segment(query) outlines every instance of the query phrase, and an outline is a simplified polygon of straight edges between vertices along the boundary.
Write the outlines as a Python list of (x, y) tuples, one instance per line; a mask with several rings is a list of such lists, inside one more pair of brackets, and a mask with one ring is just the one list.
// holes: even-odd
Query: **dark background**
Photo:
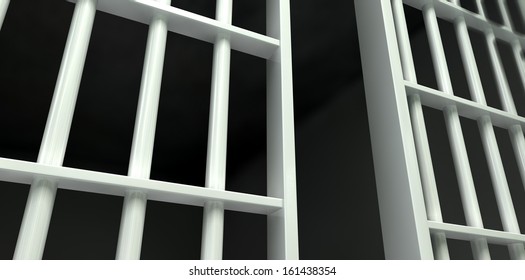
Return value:
[[(381, 234), (353, 1), (291, 0), (298, 205), (301, 259), (384, 259)], [(148, 28), (144, 25), (103, 13), (97, 12), (64, 163), (65, 166), (126, 175), (127, 171)], [(66, 1), (41, 1), (13, 0), (10, 5), (0, 35), (0, 132), (0, 157), (36, 161), (74, 6)], [(151, 179), (203, 186), (204, 182), (213, 45), (171, 33), (168, 37)], [(232, 55), (227, 164), (227, 190), (266, 195), (265, 60), (234, 51)], [(63, 190), (58, 190), (44, 255), (44, 259), (112, 259), (115, 255), (123, 198)], [(141, 257), (145, 259), (198, 259), (200, 255), (202, 208), (149, 201)], [(425, 109), (425, 115), (436, 173), (445, 221), (465, 224), (442, 114), (434, 109)], [(227, 211), (225, 226), (224, 259), (266, 259), (266, 216)], [(29, 186), (9, 183), (0, 183), (0, 259), (12, 258)], [(474, 121), (464, 120), (464, 131), (486, 228), (501, 228), (478, 132)], [(406, 11), (420, 83), (436, 88), (421, 12), (407, 7)], [(525, 226), (525, 196), (506, 131), (496, 130), (520, 223)], [(265, 0), (234, 0), (233, 24), (265, 34)], [(469, 98), (461, 63), (451, 24), (441, 23), (442, 31), (456, 94)], [(489, 105), (500, 107), (483, 45), (483, 36), (472, 33), (485, 83)], [(172, 0), (172, 5), (212, 18), (215, 12), (215, 0)], [(499, 49), (510, 70), (508, 74), (517, 104), (524, 105), (523, 90), (506, 46), (502, 44)], [(472, 258), (467, 242), (450, 241), (451, 253), (453, 258)], [(495, 258), (509, 258), (504, 247), (491, 246)], [(491, 19), (501, 23), (497, 10), (491, 9)], [(466, 8), (471, 8), (473, 1), (462, 1)]]

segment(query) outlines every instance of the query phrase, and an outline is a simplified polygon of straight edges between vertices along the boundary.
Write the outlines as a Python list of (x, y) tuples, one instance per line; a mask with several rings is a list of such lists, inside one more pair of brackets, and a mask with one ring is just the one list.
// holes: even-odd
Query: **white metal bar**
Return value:
[(484, 9), (484, 6), (483, 1), (485, 0), (476, 0), (476, 4), (478, 12), (479, 15), (484, 18), (486, 17)]
[(515, 106), (505, 72), (502, 65), (498, 50), (497, 51), (496, 39), (493, 32), (487, 30), (486, 35), (486, 40), (493, 71), (495, 76), (498, 89), (499, 96), (502, 104), (503, 110), (517, 115), (517, 111)]
[(168, 30), (183, 35), (214, 44), (219, 34), (223, 35), (230, 38), (231, 48), (235, 50), (266, 59), (270, 58), (275, 52), (279, 46), (279, 40), (266, 36), (241, 28), (220, 22), (216, 20), (173, 7), (159, 4), (153, 0), (99, 0), (98, 10), (128, 19), (146, 24), (150, 23), (153, 15), (163, 14), (167, 20)]
[[(516, 159), (519, 169), (522, 181), (523, 186), (525, 187), (525, 138), (523, 133), (523, 129), (520, 125), (515, 125), (509, 129), (509, 134), (513, 147), (515, 154)], [(521, 45), (516, 40), (512, 45), (513, 54), (515, 62), (517, 66), (520, 77), (521, 82), (523, 87), (525, 88), (525, 66), (524, 61), (522, 55), (523, 50)], [(525, 7), (525, 3), (523, 6)]]
[[(443, 222), (434, 172), (423, 113), (421, 102), (419, 95), (415, 94), (409, 96), (408, 100), (416, 149), (426, 208), (428, 219), (432, 221)], [(392, 0), (392, 7), (394, 15), (397, 37), (405, 80), (415, 83), (417, 83), (417, 80), (406, 22), (402, 0)], [(440, 232), (432, 235), (433, 250), (435, 259), (450, 259), (447, 245), (446, 236)]]
[[(490, 170), (499, 211), (503, 226), (505, 231), (516, 233), (520, 233), (520, 230), (504, 171), (496, 140), (490, 119), (482, 118), (478, 123), (482, 132), (486, 132), (482, 139), (484, 147), (489, 150), (487, 153), (487, 158)], [(510, 89), (497, 48), (496, 39), (493, 30), (486, 30), (485, 35), (493, 70), (498, 87), (498, 91), (502, 104), (504, 110), (512, 114), (518, 115)], [(520, 150), (525, 150), (525, 146), (519, 147), (520, 143), (524, 144), (523, 133), (516, 133), (521, 129), (517, 127), (509, 130), (509, 134), (514, 147), (516, 156), (520, 156)], [(516, 259), (525, 259), (525, 247), (521, 244), (508, 245), (511, 258)], [(512, 29), (512, 25), (507, 11), (506, 4), (499, 0), (498, 2), (505, 24), (508, 28)], [(525, 170), (520, 170), (521, 174), (525, 174)]]
[[(228, 106), (230, 71), (230, 60), (231, 50), (229, 37), (219, 36), (214, 47), (211, 96), (208, 141), (206, 176), (206, 187), (221, 190), (225, 190), (226, 172), (227, 139), (228, 119)], [(222, 260), (224, 221), (224, 208), (221, 202), (208, 202), (204, 208), (202, 241), (201, 250), (201, 259), (210, 260)], [(216, 8), (216, 17), (218, 21), (227, 24), (231, 24), (232, 18), (233, 0), (218, 0)]]
[[(478, 124), (480, 131), (482, 141), (485, 152), (495, 194), (503, 226), (506, 231), (520, 233), (519, 227), (514, 209), (512, 200), (507, 180), (490, 116), (486, 115), (478, 119)], [(466, 24), (463, 18), (458, 18), (455, 23), (456, 32), (468, 82), (470, 90), (473, 100), (486, 106), (486, 102), (480, 77), (469, 36)], [(525, 257), (525, 251), (517, 246), (512, 244), (509, 249), (513, 258), (521, 258)]]
[(443, 110), (443, 108), (450, 106), (454, 106), (458, 109), (458, 113), (463, 117), (474, 120), (477, 120), (485, 115), (489, 115), (494, 126), (500, 127), (505, 129), (509, 129), (512, 127), (517, 125), (525, 128), (525, 118), (520, 116), (516, 115), (471, 101), (460, 97), (452, 96), (447, 96), (441, 91), (424, 86), (412, 83), (407, 81), (405, 83), (408, 94), (419, 94), (423, 105), (431, 107), (439, 110)]
[(6, 13), (10, 2), (10, 0), (0, 0), (0, 30), (1, 30)]
[(467, 78), (467, 81), (472, 99), (477, 102), (483, 105), (487, 105), (480, 76), (469, 35), (467, 26), (464, 18), (460, 17), (455, 21), (454, 25), (461, 55)]
[(431, 232), (441, 232), (446, 234), (449, 238), (468, 241), (477, 240), (475, 239), (483, 238), (489, 241), (490, 243), (495, 244), (507, 245), (519, 243), (521, 244), (525, 243), (525, 235), (494, 230), (484, 229), (473, 227), (445, 223), (441, 223), (429, 221), (428, 224)]
[(366, 95), (376, 179), (385, 254), (386, 259), (433, 259), (433, 254), (420, 176), (418, 168), (414, 138), (410, 121), (410, 115), (402, 74), (401, 60), (395, 33), (393, 14), (390, 0), (371, 1), (367, 0), (356, 0), (355, 5)]
[(522, 181), (523, 186), (525, 186), (525, 138), (523, 132), (523, 128), (519, 125), (515, 125), (509, 128), (509, 134), (514, 151), (516, 160), (518, 166)]
[(273, 57), (267, 61), (267, 195), (283, 199), (283, 209), (268, 216), (268, 259), (299, 259), (299, 253), (296, 191), (295, 154), (293, 96), (292, 57), (291, 49), (290, 4), (289, 0), (267, 0), (266, 6), (267, 20), (267, 34), (280, 40), (280, 47)]
[(397, 37), (397, 41), (399, 46), (400, 53), (400, 57), (402, 64), (403, 75), (405, 80), (415, 83), (417, 83), (417, 77), (415, 68), (413, 58), (405, 15), (404, 11), (403, 0), (392, 0), (392, 7), (396, 30)]
[[(509, 129), (509, 134), (513, 147), (515, 154), (516, 159), (519, 169), (522, 181), (523, 186), (525, 187), (525, 138), (523, 133), (523, 129), (520, 125), (515, 125)], [(523, 56), (523, 48), (519, 41), (515, 40), (511, 45), (514, 59), (516, 64), (522, 85), (525, 89), (525, 64)], [(517, 1), (523, 16), (521, 20), (525, 20), (525, 2), (521, 1)]]
[(59, 189), (64, 189), (109, 195), (124, 196), (130, 191), (147, 193), (150, 200), (203, 207), (207, 201), (221, 201), (227, 210), (259, 214), (267, 214), (272, 213), (280, 209), (282, 205), (282, 199), (227, 191), (222, 191), (194, 186), (174, 183), (151, 180), (119, 175), (72, 168), (67, 167), (46, 165), (32, 162), (0, 158), (0, 180), (22, 184), (29, 184), (38, 178), (56, 183)]
[(516, 63), (522, 84), (525, 88), (525, 63), (523, 55), (523, 49), (520, 43), (516, 39), (511, 45), (514, 59)]
[[(37, 161), (42, 164), (58, 166), (62, 165), (66, 148), (77, 96), (96, 10), (96, 0), (80, 0), (76, 5), (60, 69), (46, 126)], [(14, 259), (41, 259), (42, 257), (52, 212), (56, 190), (56, 185), (53, 181), (35, 179), (30, 190), (14, 255)]]
[(506, 1), (507, 0), (497, 0), (497, 2), (501, 15), (502, 15), (503, 23), (504, 26), (509, 28), (512, 30), (514, 29), (512, 21), (508, 11), (508, 7)]
[(519, 40), (522, 45), (525, 45), (525, 35), (515, 33), (509, 28), (486, 20), (483, 12), (480, 14), (474, 13), (465, 9), (458, 9), (456, 5), (446, 1), (438, 0), (404, 0), (405, 3), (416, 8), (421, 9), (426, 3), (430, 3), (434, 4), (436, 14), (438, 17), (450, 22), (454, 22), (457, 17), (464, 17), (468, 27), (481, 32), (485, 32), (487, 30), (492, 30), (497, 38), (510, 43)]
[[(468, 225), (476, 227), (483, 228), (483, 224), (473, 180), (458, 113), (456, 106), (449, 106), (444, 109), (445, 121), (447, 129), (455, 167), (466, 220)], [(423, 15), (426, 26), (439, 89), (449, 95), (453, 95), (453, 91), (440, 33), (436, 16), (433, 4), (428, 4), (423, 7)], [(481, 239), (471, 242), (472, 246), (473, 254), (476, 259), (491, 259), (486, 240)]]
[(525, 23), (525, 2), (523, 1), (516, 1), (518, 6), (519, 13), (521, 17), (520, 20), (521, 18), (522, 23)]
[[(160, 15), (152, 19), (149, 29), (138, 106), (128, 173), (129, 177), (149, 179), (152, 160), (159, 100), (161, 87), (165, 51), (167, 35), (167, 29), (166, 20)], [(125, 197), (123, 207), (116, 255), (116, 259), (140, 259), (144, 223), (146, 210), (147, 198), (146, 193), (134, 191), (130, 191)], [(169, 5), (172, 0), (155, 0), (164, 5)]]

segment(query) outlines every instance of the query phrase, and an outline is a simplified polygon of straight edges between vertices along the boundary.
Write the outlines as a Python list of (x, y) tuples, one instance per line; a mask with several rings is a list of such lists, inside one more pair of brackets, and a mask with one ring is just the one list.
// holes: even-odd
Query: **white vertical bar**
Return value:
[(279, 40), (280, 46), (273, 57), (267, 63), (267, 196), (283, 198), (283, 208), (275, 213), (268, 215), (268, 259), (299, 259), (296, 190), (295, 157), (293, 100), (292, 65), (290, 17), (290, 0), (267, 0), (267, 34)]
[[(478, 122), (482, 136), (483, 145), (486, 151), (488, 163), (498, 207), (503, 227), (505, 231), (516, 233), (521, 233), (515, 212), (510, 192), (503, 168), (503, 164), (500, 156), (492, 124), (488, 116), (483, 116)], [(525, 259), (525, 250), (523, 244), (513, 244), (508, 246), (511, 259)]]
[[(509, 134), (514, 150), (516, 159), (519, 169), (522, 181), (523, 186), (525, 187), (525, 138), (523, 134), (523, 131), (520, 125), (516, 125), (509, 129)], [(512, 46), (514, 58), (517, 66), (523, 88), (525, 88), (525, 66), (522, 55), (522, 48), (521, 44), (518, 40), (513, 42)], [(522, 4), (525, 10), (525, 2), (518, 2)]]
[(513, 125), (509, 130), (509, 134), (514, 151), (515, 155), (522, 181), (523, 186), (525, 186), (525, 138), (522, 129), (520, 125)]
[(10, 2), (10, 0), (0, 0), (0, 30), (1, 30), (6, 13)]
[(522, 55), (522, 53), (523, 49), (519, 40), (515, 40), (511, 45), (512, 46), (513, 56), (516, 63), (522, 84), (525, 89), (525, 68), (524, 59)]
[[(476, 227), (483, 228), (483, 224), (473, 180), (458, 113), (456, 106), (448, 106), (444, 111), (446, 125), (459, 184), (460, 192), (466, 219), (468, 225)], [(434, 8), (432, 4), (426, 4), (423, 9), (424, 20), (426, 25), (430, 46), (438, 83), (438, 88), (447, 94), (453, 95), (453, 91), (440, 33), (438, 24)], [(481, 239), (471, 243), (474, 257), (477, 259), (490, 259), (487, 240)]]
[[(129, 165), (128, 172), (128, 176), (139, 178), (149, 178), (150, 174), (154, 142), (163, 68), (167, 34), (167, 25), (165, 20), (160, 16), (155, 16), (150, 24), (147, 43), (141, 83), (140, 93)], [(124, 200), (116, 255), (116, 259), (140, 259), (143, 231), (146, 210), (147, 198), (147, 194), (140, 192), (128, 192)], [(166, 5), (170, 4), (171, 0), (158, 0), (156, 1)]]
[(400, 52), (400, 56), (402, 64), (403, 72), (405, 80), (417, 83), (417, 78), (413, 58), (405, 15), (404, 11), (403, 0), (392, 0), (392, 5), (393, 13), (395, 24), (398, 43)]
[(493, 67), (493, 71), (496, 78), (496, 82), (498, 87), (498, 91), (502, 104), (503, 110), (513, 114), (517, 115), (517, 112), (510, 89), (504, 69), (497, 48), (495, 34), (491, 31), (486, 31), (486, 37), (491, 63)]
[[(505, 230), (516, 233), (520, 233), (519, 227), (513, 205), (503, 165), (493, 127), (490, 117), (487, 115), (478, 120), (478, 124), (485, 153), (487, 157), (487, 162), (489, 169), (503, 226)], [(457, 19), (455, 23), (456, 31), (466, 73), (470, 90), (473, 100), (481, 104), (486, 105), (485, 97), (482, 85), (465, 21), (462, 17)], [(512, 258), (521, 258), (525, 257), (525, 252), (522, 246), (511, 245), (509, 248)]]
[[(429, 145), (421, 102), (419, 95), (410, 95), (408, 100), (412, 123), (412, 127), (415, 141), (419, 167), (421, 177), (427, 215), (429, 220), (439, 222), (443, 222), (441, 210)], [(402, 0), (393, 0), (392, 2), (397, 36), (404, 76), (407, 81), (417, 83), (417, 79), (413, 59), (403, 6)], [(433, 249), (435, 259), (450, 259), (445, 233), (443, 233), (432, 234)]]
[[(79, 87), (96, 10), (96, 0), (79, 0), (76, 5), (66, 44), (47, 122), (37, 161), (42, 164), (62, 166), (65, 153)], [(14, 259), (41, 259), (42, 257), (56, 194), (56, 186), (52, 181), (36, 179), (33, 183), (30, 190), (14, 255)]]
[[(231, 50), (229, 38), (219, 35), (214, 46), (212, 80), (209, 127), (206, 174), (206, 187), (221, 190), (225, 190), (226, 172), (227, 140), (228, 118), (228, 106), (230, 71), (230, 62)], [(223, 244), (224, 218), (224, 208), (222, 203), (210, 201), (204, 206), (203, 225), (201, 252), (201, 259), (206, 260), (222, 260)], [(231, 24), (232, 20), (233, 0), (217, 0), (216, 15), (217, 20), (226, 24)]]
[(362, 62), (372, 145), (384, 246), (386, 259), (433, 259), (433, 254), (421, 182), (417, 161), (416, 152), (402, 72), (401, 60), (395, 33), (393, 14), (390, 0), (371, 1), (367, 0), (356, 0), (355, 3)]
[(476, 4), (478, 12), (478, 14), (482, 16), (482, 17), (486, 17), (484, 9), (484, 0), (476, 0)]
[(503, 25), (511, 29), (513, 29), (513, 26), (511, 18), (508, 11), (508, 7), (506, 3), (506, 0), (497, 0), (497, 3), (501, 13), (503, 20)]
[(525, 22), (525, 1), (518, 1), (520, 0), (516, 1), (516, 2), (518, 6), (520, 16), (521, 14), (521, 20), (523, 25)]
[(474, 101), (484, 105), (486, 105), (486, 101), (478, 69), (468, 31), (464, 17), (459, 17), (454, 24), (458, 41), (460, 51), (467, 78), (467, 81), (472, 98)]

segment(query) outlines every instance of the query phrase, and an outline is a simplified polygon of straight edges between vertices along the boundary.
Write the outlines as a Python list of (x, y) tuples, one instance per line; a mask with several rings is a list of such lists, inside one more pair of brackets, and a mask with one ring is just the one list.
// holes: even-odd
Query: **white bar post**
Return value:
[[(515, 125), (509, 129), (509, 134), (514, 150), (516, 159), (519, 169), (522, 181), (523, 186), (525, 187), (525, 138), (523, 134), (523, 128), (519, 125)], [(516, 39), (512, 44), (512, 49), (514, 58), (520, 77), (521, 82), (523, 87), (525, 88), (525, 62), (523, 56), (523, 48), (521, 44), (520, 40)], [(522, 23), (525, 23), (525, 1), (517, 1), (521, 17)], [(500, 90), (500, 94), (511, 94), (507, 91), (508, 87), (504, 85), (507, 83), (505, 79)], [(507, 104), (508, 111), (514, 114), (518, 114), (516, 108), (512, 106), (512, 102), (511, 104)]]
[(518, 5), (519, 13), (520, 14), (522, 23), (525, 23), (525, 1), (516, 1), (517, 5)]
[(371, 1), (367, 0), (356, 0), (355, 4), (362, 61), (373, 154), (385, 254), (387, 259), (433, 259), (433, 254), (420, 176), (417, 161), (416, 151), (410, 118), (410, 114), (404, 82), (400, 55), (395, 33), (393, 13), (390, 0)]
[(478, 12), (479, 15), (485, 18), (487, 16), (485, 16), (483, 0), (476, 0), (476, 4)]
[[(128, 173), (129, 177), (148, 179), (150, 175), (158, 109), (167, 36), (167, 22), (161, 15), (155, 15), (149, 28), (138, 106)], [(146, 193), (137, 191), (130, 191), (126, 195), (124, 200), (116, 255), (116, 259), (125, 260), (136, 260), (140, 258), (147, 199)], [(156, 0), (164, 5), (170, 5), (171, 0)]]
[(497, 3), (501, 13), (503, 20), (503, 24), (506, 28), (507, 27), (512, 30), (513, 28), (513, 26), (511, 18), (508, 11), (508, 7), (506, 1), (507, 0), (497, 0)]
[(10, 2), (10, 0), (0, 0), (0, 30), (1, 30), (6, 13)]
[[(37, 161), (41, 164), (60, 166), (63, 162), (76, 101), (96, 10), (96, 0), (79, 0), (76, 5), (66, 44), (46, 126)], [(56, 183), (45, 179), (36, 179), (31, 186), (13, 259), (41, 259), (44, 249), (56, 194)]]
[[(225, 190), (226, 174), (227, 140), (228, 118), (228, 106), (230, 71), (230, 60), (231, 52), (230, 39), (221, 34), (219, 34), (214, 47), (210, 111), (206, 174), (206, 179), (205, 186), (212, 189)], [(201, 259), (206, 260), (220, 260), (223, 256), (224, 209), (223, 203), (211, 201), (205, 204), (204, 209), (201, 254)], [(233, 0), (218, 0), (216, 10), (216, 19), (220, 22), (230, 25), (232, 21)]]
[[(408, 100), (412, 123), (412, 127), (416, 146), (419, 168), (422, 184), (428, 221), (443, 222), (440, 204), (428, 140), (421, 101), (419, 94), (409, 95)], [(412, 82), (417, 84), (417, 80), (406, 22), (402, 0), (392, 0), (392, 6), (394, 15), (397, 37), (405, 80)], [(445, 260), (450, 259), (445, 233), (431, 233), (433, 246), (434, 258), (440, 260)]]
[[(482, 133), (483, 144), (485, 148), (490, 172), (503, 227), (505, 231), (516, 233), (521, 233), (515, 212), (510, 192), (503, 168), (503, 164), (500, 155), (491, 121), (488, 116), (479, 120), (478, 124)], [(493, 30), (486, 30), (485, 35), (492, 66), (498, 88), (498, 91), (502, 104), (504, 110), (517, 116), (517, 112), (510, 89), (497, 48), (496, 39)], [(513, 146), (523, 180), (525, 172), (522, 159), (519, 154), (525, 152), (525, 141), (521, 127), (522, 126), (516, 125), (509, 129), (509, 133)], [(512, 259), (525, 259), (525, 248), (523, 244), (513, 244), (508, 246), (510, 255)], [(505, 25), (512, 30), (512, 26), (505, 3), (498, 1), (503, 16), (505, 20)], [(486, 101), (481, 103), (486, 105)], [(482, 89), (478, 92), (483, 93)]]
[[(448, 132), (455, 167), (458, 178), (460, 192), (466, 219), (467, 225), (475, 227), (483, 228), (483, 224), (468, 158), (457, 108), (454, 106), (449, 106), (444, 109), (445, 122)], [(437, 78), (439, 89), (449, 95), (454, 95), (442, 42), (438, 24), (433, 4), (431, 3), (423, 6), (423, 14), (429, 40), (432, 57)], [(490, 255), (487, 242), (484, 238), (471, 242), (474, 258), (479, 259), (490, 259)]]
[(296, 189), (294, 127), (292, 66), (290, 15), (290, 0), (267, 0), (267, 35), (280, 40), (280, 45), (274, 56), (267, 63), (267, 195), (269, 196), (283, 199), (283, 209), (268, 215), (268, 259), (280, 259), (295, 260), (299, 258)]
[[(500, 154), (493, 125), (488, 115), (478, 119), (478, 124), (484, 149), (487, 156), (487, 161), (501, 218), (505, 231), (520, 233), (519, 227), (511, 197), (508, 184)], [(470, 40), (466, 23), (464, 17), (456, 19), (455, 26), (466, 75), (473, 100), (483, 105), (487, 105), (476, 61)], [(523, 246), (511, 245), (509, 248), (512, 259), (520, 259), (525, 256), (525, 252)]]

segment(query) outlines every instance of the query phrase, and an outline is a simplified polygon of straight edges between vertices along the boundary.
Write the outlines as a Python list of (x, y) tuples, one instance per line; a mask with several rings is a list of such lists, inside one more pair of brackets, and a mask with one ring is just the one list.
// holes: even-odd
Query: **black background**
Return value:
[[(366, 109), (353, 1), (291, 0), (298, 205), (299, 209), (300, 257), (304, 259), (384, 259)], [(65, 166), (126, 175), (130, 150), (148, 27), (144, 25), (103, 13), (97, 12), (64, 163)], [(70, 3), (59, 0), (47, 1), (13, 0), (0, 33), (0, 157), (36, 161), (74, 6)], [(151, 175), (152, 179), (202, 186), (204, 182), (213, 45), (170, 32), (168, 39)], [(227, 164), (227, 190), (266, 195), (265, 60), (234, 51), (232, 55)], [(44, 255), (44, 259), (113, 259), (115, 254), (123, 198), (71, 191), (58, 190)], [(199, 259), (202, 224), (202, 208), (149, 201), (148, 206), (141, 259)], [(434, 109), (424, 109), (445, 222), (465, 224), (442, 114)], [(226, 212), (224, 259), (266, 259), (266, 216), (232, 212)], [(487, 228), (502, 229), (479, 136), (475, 122), (462, 119), (464, 131), (484, 221)], [(12, 257), (29, 187), (10, 183), (0, 183), (0, 258), (8, 259)], [(435, 80), (420, 11), (406, 7), (407, 18), (420, 83), (435, 88)], [(520, 224), (525, 225), (525, 195), (506, 131), (496, 129)], [(233, 25), (265, 34), (265, 0), (234, 0)], [(470, 98), (451, 25), (441, 22), (444, 43), (456, 94)], [(489, 105), (500, 107), (481, 35), (472, 34)], [(525, 112), (523, 90), (506, 45), (500, 44), (500, 51), (509, 71), (508, 76), (520, 113)], [(171, 5), (213, 18), (215, 11), (215, 0), (173, 0)], [(450, 241), (452, 258), (472, 258), (467, 242)], [(505, 247), (490, 245), (494, 258), (509, 258)], [(495, 8), (491, 8), (490, 19), (501, 21)], [(472, 8), (472, 1), (462, 1), (466, 8)]]

